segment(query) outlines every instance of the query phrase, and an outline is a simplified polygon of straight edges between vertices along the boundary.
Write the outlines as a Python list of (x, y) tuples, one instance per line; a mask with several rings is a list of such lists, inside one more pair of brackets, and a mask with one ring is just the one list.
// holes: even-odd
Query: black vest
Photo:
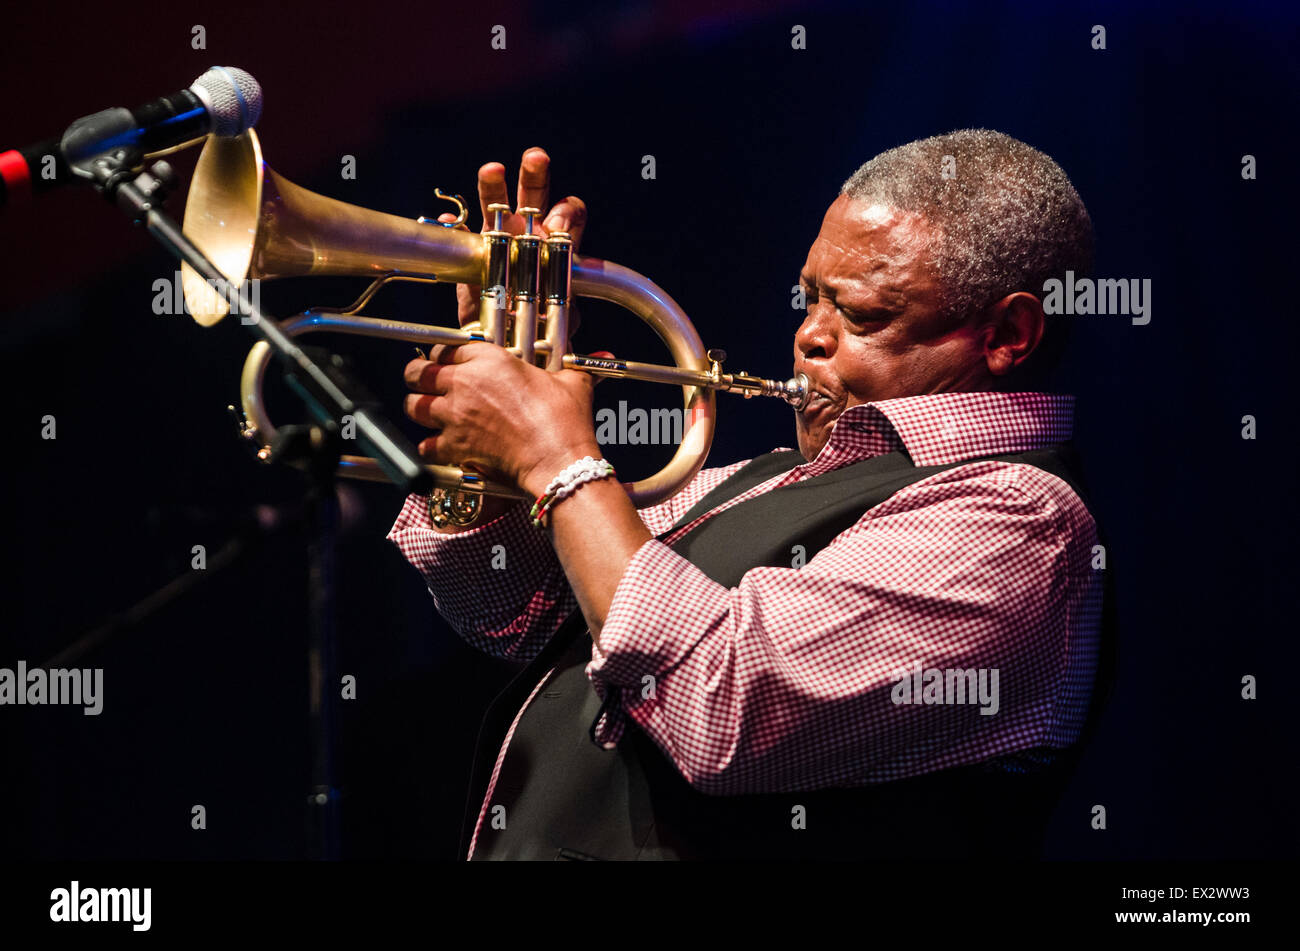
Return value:
[[(558, 669), (525, 711), (510, 743), (473, 859), (715, 859), (1036, 857), (1048, 815), (1066, 775), (1064, 763), (1035, 771), (1011, 772), (996, 763), (984, 763), (871, 786), (746, 796), (709, 796), (691, 788), (657, 746), (629, 719), (623, 739), (613, 751), (596, 746), (591, 736), (601, 703), (584, 672), (592, 647), (581, 612), (574, 612), (544, 649), (492, 704), (483, 723), (466, 813), (465, 852), (505, 732), (529, 693), (552, 666)], [(717, 514), (671, 546), (718, 583), (732, 588), (755, 566), (790, 567), (793, 545), (804, 545), (809, 559), (872, 508), (906, 486), (956, 465), (915, 467), (903, 452), (892, 452), (774, 490)], [(675, 529), (804, 460), (795, 451), (758, 456), (713, 490), (679, 520)], [(1068, 446), (985, 458), (1031, 465), (1058, 476), (1080, 493)], [(504, 828), (493, 828), (494, 806), (504, 809)], [(795, 828), (796, 805), (804, 808), (803, 828)]]

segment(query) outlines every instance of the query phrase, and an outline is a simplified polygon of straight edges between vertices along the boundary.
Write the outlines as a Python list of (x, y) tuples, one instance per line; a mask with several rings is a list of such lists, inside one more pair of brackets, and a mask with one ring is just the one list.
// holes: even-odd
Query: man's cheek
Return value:
[(881, 388), (882, 384), (889, 382), (889, 373), (877, 373), (872, 369), (859, 366), (854, 368), (853, 373), (840, 377), (844, 395), (844, 408), (861, 403), (870, 401)]

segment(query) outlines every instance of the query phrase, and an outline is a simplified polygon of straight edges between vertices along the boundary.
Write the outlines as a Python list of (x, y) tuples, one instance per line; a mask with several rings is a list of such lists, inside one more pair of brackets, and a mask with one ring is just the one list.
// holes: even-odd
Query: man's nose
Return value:
[(804, 359), (828, 358), (835, 352), (836, 344), (833, 321), (829, 319), (826, 308), (817, 304), (808, 308), (804, 319), (796, 333), (795, 343), (797, 351)]

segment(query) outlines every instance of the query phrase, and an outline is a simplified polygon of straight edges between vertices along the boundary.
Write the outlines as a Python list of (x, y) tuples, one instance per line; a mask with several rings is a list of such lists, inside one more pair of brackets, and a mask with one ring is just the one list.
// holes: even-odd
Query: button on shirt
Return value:
[[(1101, 585), (1093, 563), (1097, 538), (1094, 521), (1076, 493), (1060, 478), (1025, 464), (985, 461), (954, 467), (907, 486), (863, 515), (805, 563), (793, 552), (790, 567), (754, 567), (734, 589), (721, 586), (669, 547), (681, 534), (750, 497), (900, 448), (919, 466), (943, 465), (983, 456), (1041, 449), (1070, 438), (1073, 398), (1039, 393), (949, 393), (867, 403), (844, 411), (818, 457), (770, 479), (664, 536), (685, 513), (744, 463), (702, 471), (678, 496), (639, 513), (654, 538), (640, 546), (621, 577), (586, 674), (603, 700), (617, 687), (594, 735), (612, 746), (631, 720), (661, 748), (688, 782), (706, 794), (733, 795), (880, 783), (1023, 752), (1066, 747), (1080, 736), (1096, 667)], [(453, 535), (431, 529), (424, 498), (412, 496), (388, 536), (426, 580), (438, 610), (468, 643), (492, 655), (530, 661), (577, 605), (547, 534), (529, 525), (523, 504), (487, 524)], [(480, 827), (515, 726), (549, 673), (517, 714), (499, 753), (479, 819)], [(953, 704), (951, 671), (964, 672), (971, 697)], [(507, 568), (492, 570), (493, 558), (505, 552)]]

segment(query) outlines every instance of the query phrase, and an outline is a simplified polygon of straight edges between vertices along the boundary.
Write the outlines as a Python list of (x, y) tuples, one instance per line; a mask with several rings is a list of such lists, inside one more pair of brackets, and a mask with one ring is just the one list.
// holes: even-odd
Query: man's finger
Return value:
[(456, 362), (455, 355), (455, 351), (466, 344), (438, 344), (430, 349), (429, 359), (436, 363), (448, 365)]
[(526, 150), (522, 157), (518, 185), (518, 203), (516, 207), (516, 214), (521, 208), (530, 207), (545, 211), (549, 190), (549, 157), (543, 149), (535, 147)]
[(404, 369), (404, 381), (409, 388), (416, 393), (429, 394), (444, 394), (450, 384), (450, 373), (453, 369), (452, 364), (429, 360), (417, 359), (410, 360)]
[(458, 322), (461, 327), (480, 318), (480, 311), (481, 286), (477, 285), (457, 284), (457, 290)]
[(417, 446), (417, 451), (421, 458), (428, 462), (440, 462), (438, 436), (431, 436), (421, 441)]
[(495, 203), (509, 204), (508, 189), (506, 185), (505, 166), (495, 161), (484, 165), (479, 169), (477, 183), (483, 221), (483, 230), (489, 230), (493, 223), (493, 215), (488, 212), (488, 205)]
[(423, 393), (413, 393), (406, 396), (404, 402), (404, 410), (407, 416), (413, 421), (428, 428), (441, 429), (442, 421), (436, 409), (440, 402), (446, 399), (442, 396)]
[(440, 345), (431, 350), (431, 359), (447, 365), (464, 363), (470, 360), (479, 359), (485, 359), (505, 354), (505, 350), (485, 341), (473, 340), (467, 343), (450, 345)]
[(587, 210), (584, 202), (576, 196), (568, 196), (553, 207), (546, 217), (544, 224), (547, 232), (565, 231), (572, 237), (575, 254), (578, 249), (587, 219)]

